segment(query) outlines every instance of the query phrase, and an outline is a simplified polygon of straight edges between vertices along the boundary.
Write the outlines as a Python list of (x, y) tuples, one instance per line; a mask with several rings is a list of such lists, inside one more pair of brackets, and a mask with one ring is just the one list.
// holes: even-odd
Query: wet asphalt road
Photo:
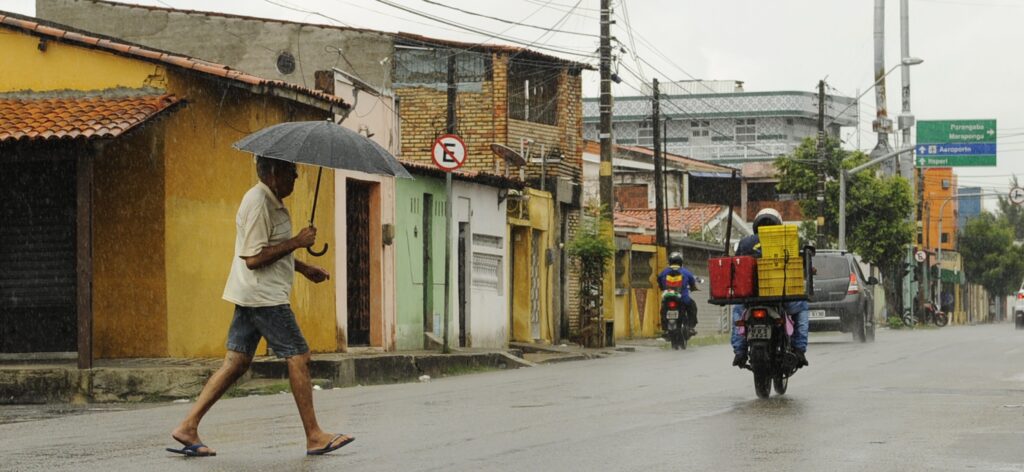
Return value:
[(0, 425), (0, 470), (348, 470), (352, 471), (443, 470), (736, 470), (747, 469), (816, 471), (829, 470), (931, 471), (944, 470), (1024, 471), (1024, 334), (1005, 324), (913, 331), (880, 331), (875, 344), (857, 345), (844, 335), (812, 332), (811, 365), (792, 378), (788, 395), (756, 400), (749, 372), (727, 367), (732, 358), (728, 346), (703, 347), (683, 352), (649, 349), (610, 358), (433, 380), (429, 383), (352, 388), (315, 393), (322, 424), (356, 435), (357, 440), (332, 456), (305, 458), (301, 429), (290, 394), (225, 400), (215, 407), (200, 430), (206, 442), (220, 451), (216, 458), (185, 459), (162, 451), (173, 444), (167, 434), (188, 408), (181, 404), (127, 411), (100, 412)]

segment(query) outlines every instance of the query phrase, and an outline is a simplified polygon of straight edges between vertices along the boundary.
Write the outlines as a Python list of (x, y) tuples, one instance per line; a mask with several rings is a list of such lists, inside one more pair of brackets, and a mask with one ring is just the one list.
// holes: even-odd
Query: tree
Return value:
[(964, 228), (960, 238), (960, 249), (967, 278), (983, 286), (994, 296), (1003, 296), (1015, 293), (1024, 277), (1024, 249), (1014, 244), (1014, 229), (1004, 216), (998, 217), (985, 211), (977, 217), (970, 220)]
[[(1011, 202), (1008, 197), (1000, 196), (998, 199), (998, 204), (999, 214), (1006, 219), (1013, 231), (1016, 240), (1024, 240), (1024, 208)], [(1017, 175), (1013, 175), (1010, 181), (1010, 188), (1014, 188), (1019, 187)]]
[(581, 333), (583, 338), (583, 344), (588, 347), (603, 347), (603, 288), (608, 263), (615, 255), (616, 251), (614, 241), (606, 236), (603, 227), (609, 223), (603, 217), (602, 207), (588, 206), (585, 210), (584, 217), (575, 235), (565, 246), (567, 253), (579, 266), (581, 327), (586, 334)]
[[(888, 177), (878, 176), (869, 169), (848, 178), (846, 212), (848, 248), (868, 263), (879, 267), (882, 272), (887, 305), (898, 308), (903, 274), (906, 247), (912, 242), (915, 227), (907, 220), (913, 210), (912, 192), (906, 179), (894, 176)], [(819, 181), (816, 141), (807, 137), (791, 155), (779, 157), (776, 161), (776, 167), (780, 173), (779, 192), (800, 195), (800, 206), (805, 215), (818, 215), (818, 204), (816, 197)], [(838, 238), (839, 169), (849, 169), (869, 161), (863, 152), (842, 150), (837, 139), (830, 138), (826, 140), (824, 168), (827, 179), (825, 198), (825, 224), (822, 229), (833, 245)]]

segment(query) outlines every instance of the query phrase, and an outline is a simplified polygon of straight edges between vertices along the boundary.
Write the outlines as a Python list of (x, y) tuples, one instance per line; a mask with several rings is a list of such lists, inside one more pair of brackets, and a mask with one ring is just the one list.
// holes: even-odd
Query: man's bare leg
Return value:
[[(316, 418), (312, 396), (312, 383), (308, 363), (310, 359), (310, 353), (307, 353), (290, 357), (287, 360), (291, 390), (303, 425), (307, 441), (307, 450), (311, 450), (323, 448), (337, 436), (336, 434), (326, 433), (320, 427)], [(344, 436), (337, 440), (334, 444), (349, 438)]]
[[(198, 433), (198, 427), (202, 418), (230, 387), (248, 370), (252, 357), (243, 353), (229, 350), (226, 355), (222, 366), (213, 374), (205, 385), (196, 401), (183, 421), (172, 433), (172, 438), (186, 446), (201, 442)], [(198, 452), (216, 452), (209, 448), (202, 448)]]

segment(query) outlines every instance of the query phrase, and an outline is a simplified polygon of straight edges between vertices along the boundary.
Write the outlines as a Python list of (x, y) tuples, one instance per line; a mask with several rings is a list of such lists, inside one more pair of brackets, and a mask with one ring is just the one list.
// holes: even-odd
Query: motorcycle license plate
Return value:
[(748, 338), (754, 340), (766, 340), (771, 338), (771, 327), (766, 325), (756, 325), (748, 327), (749, 331)]
[(668, 320), (674, 320), (678, 319), (679, 315), (679, 311), (667, 311), (666, 315)]

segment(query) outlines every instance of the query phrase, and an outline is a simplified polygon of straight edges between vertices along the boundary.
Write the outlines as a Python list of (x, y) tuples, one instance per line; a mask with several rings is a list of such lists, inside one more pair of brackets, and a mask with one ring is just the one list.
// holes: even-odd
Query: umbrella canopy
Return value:
[(375, 142), (356, 132), (326, 120), (321, 121), (287, 122), (265, 128), (249, 135), (233, 144), (236, 149), (253, 153), (258, 156), (337, 169), (357, 171), (373, 174), (388, 175), (403, 178), (413, 178), (394, 156)]

